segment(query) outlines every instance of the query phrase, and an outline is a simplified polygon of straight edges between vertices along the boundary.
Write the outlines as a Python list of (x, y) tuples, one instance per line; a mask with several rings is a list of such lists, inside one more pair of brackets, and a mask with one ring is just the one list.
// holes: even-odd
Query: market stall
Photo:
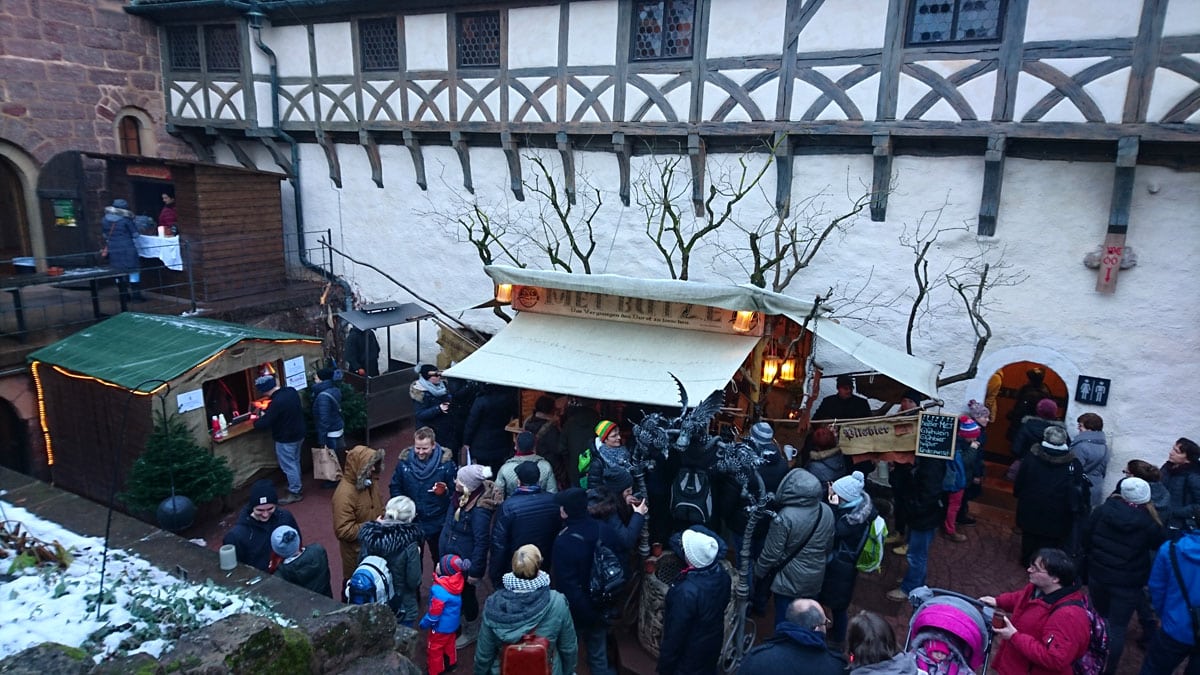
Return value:
[[(95, 500), (107, 501), (114, 483), (119, 490), (152, 429), (157, 397), (165, 395), (168, 414), (178, 414), (191, 430), (198, 445), (228, 459), (236, 487), (248, 483), (257, 471), (277, 466), (270, 432), (253, 430), (252, 421), (265, 404), (254, 386), (255, 377), (270, 373), (297, 390), (306, 387), (307, 374), (322, 357), (321, 342), (315, 338), (211, 320), (125, 312), (28, 355), (34, 379), (51, 476), (56, 484)], [(213, 430), (213, 417), (226, 423), (220, 431)]]

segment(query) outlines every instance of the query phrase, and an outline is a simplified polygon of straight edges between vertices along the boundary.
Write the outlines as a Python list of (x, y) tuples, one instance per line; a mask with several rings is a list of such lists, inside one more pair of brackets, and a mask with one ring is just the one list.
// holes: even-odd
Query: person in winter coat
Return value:
[(455, 668), (457, 664), (456, 633), (460, 627), (462, 604), (461, 595), (466, 584), (465, 574), (469, 569), (469, 563), (456, 555), (448, 554), (441, 557), (435, 567), (431, 589), (428, 610), (418, 624), (421, 629), (430, 631), (427, 646), (427, 667), (430, 675), (437, 675)]
[(1169, 529), (1182, 530), (1193, 505), (1200, 504), (1200, 445), (1189, 439), (1180, 437), (1170, 449), (1167, 462), (1161, 467), (1162, 482), (1166, 487), (1170, 496), (1169, 508), (1164, 518)]
[(274, 485), (269, 479), (261, 479), (252, 485), (249, 502), (239, 516), (238, 521), (223, 538), (223, 544), (235, 546), (237, 562), (249, 565), (266, 572), (271, 564), (271, 535), (278, 527), (286, 525), (299, 531), (298, 524), (290, 512), (277, 506), (278, 500)]
[[(499, 588), (504, 574), (510, 571), (509, 565), (516, 551), (526, 545), (536, 545), (541, 560), (540, 550), (552, 551), (554, 541), (561, 528), (561, 520), (558, 506), (554, 500), (553, 494), (545, 492), (539, 484), (540, 473), (536, 464), (524, 462), (515, 468), (519, 484), (513, 494), (504, 500), (497, 512), (492, 530), (489, 574), (495, 588)], [(550, 567), (551, 559), (544, 559), (546, 567)]]
[(861, 611), (849, 621), (847, 648), (850, 665), (849, 670), (857, 675), (917, 675), (916, 662), (912, 654), (901, 651), (892, 628), (882, 616), (873, 612)]
[(302, 547), (299, 533), (295, 528), (285, 525), (276, 528), (271, 537), (272, 550), (281, 561), (275, 571), (275, 576), (315, 593), (333, 598), (327, 552), (318, 542)]
[(116, 199), (105, 210), (101, 225), (108, 257), (107, 266), (127, 273), (127, 277), (118, 281), (119, 292), (124, 301), (145, 302), (144, 298), (140, 291), (140, 263), (136, 243), (140, 233), (134, 221), (134, 214), (129, 208), (128, 202), (123, 199)]
[(334, 450), (340, 463), (344, 466), (346, 461), (344, 435), (344, 420), (341, 407), (342, 397), (341, 389), (334, 380), (334, 370), (329, 368), (321, 368), (315, 374), (316, 379), (311, 392), (311, 404), (318, 447), (326, 447)]
[(609, 467), (620, 468), (627, 470), (631, 469), (631, 456), (629, 450), (622, 445), (622, 435), (620, 429), (614, 422), (604, 420), (597, 424), (594, 431), (596, 437), (590, 455), (585, 488), (598, 488), (604, 486), (604, 473)]
[(302, 404), (298, 392), (290, 386), (281, 386), (273, 373), (259, 376), (255, 381), (255, 388), (260, 395), (270, 397), (266, 411), (252, 424), (255, 429), (270, 429), (278, 464), (287, 479), (289, 494), (279, 501), (281, 506), (303, 500), (300, 451), (307, 429)]
[(565, 487), (580, 486), (579, 455), (593, 447), (594, 429), (601, 419), (596, 407), (596, 403), (589, 399), (571, 399), (561, 418), (561, 431), (559, 435), (559, 453), (563, 459), (565, 474)]
[(464, 647), (472, 643), (477, 635), (479, 608), (476, 587), (487, 571), (487, 558), (490, 547), (493, 515), (503, 502), (503, 496), (492, 480), (490, 467), (473, 464), (459, 469), (455, 480), (455, 502), (447, 512), (440, 540), (440, 549), (443, 555), (454, 554), (466, 560), (469, 565), (467, 584), (462, 593), (462, 615), (466, 623), (458, 647)]
[(490, 596), (484, 606), (482, 623), (475, 652), (474, 675), (500, 675), (500, 655), (505, 646), (518, 643), (524, 635), (531, 633), (548, 639), (551, 675), (573, 675), (578, 657), (578, 644), (574, 626), (566, 599), (560, 592), (550, 589), (550, 576), (541, 569), (543, 562), (540, 550), (530, 543), (517, 549), (510, 559), (512, 571), (504, 574), (497, 591)]
[(946, 494), (947, 507), (942, 526), (942, 534), (948, 541), (960, 543), (967, 541), (967, 535), (957, 531), (957, 517), (962, 505), (966, 490), (972, 479), (972, 472), (980, 457), (979, 437), (983, 431), (978, 423), (968, 415), (960, 415), (954, 457), (946, 463), (946, 475), (943, 482), (943, 490)]
[(1070, 450), (1080, 461), (1084, 474), (1088, 476), (1092, 486), (1090, 508), (1095, 509), (1105, 500), (1104, 486), (1110, 453), (1103, 430), (1103, 419), (1095, 413), (1085, 413), (1077, 418), (1078, 433), (1069, 445)]
[(964, 458), (964, 465), (967, 471), (967, 486), (964, 492), (962, 502), (955, 516), (955, 526), (971, 526), (976, 524), (976, 519), (969, 514), (969, 503), (980, 495), (982, 488), (983, 479), (985, 475), (984, 448), (986, 444), (986, 429), (991, 421), (991, 412), (985, 405), (971, 398), (967, 405), (967, 415), (980, 427), (980, 433), (975, 442), (978, 446), (971, 449), (970, 456)]
[(1075, 522), (1075, 517), (1068, 499), (1072, 486), (1071, 463), (1079, 464), (1069, 450), (1065, 433), (1059, 426), (1048, 426), (1042, 443), (1031, 447), (1028, 455), (1022, 462), (1015, 481), (1013, 493), (1017, 500), (1016, 522), (1022, 533), (1021, 563), (1028, 564), (1033, 552), (1040, 548), (1066, 548)]
[(440, 558), (439, 541), (451, 500), (451, 487), (459, 469), (454, 462), (451, 450), (437, 444), (435, 431), (429, 427), (420, 427), (414, 433), (414, 445), (401, 451), (389, 485), (390, 497), (407, 496), (415, 502), (417, 514), (416, 523), (421, 527), (424, 538), (424, 545), (429, 547), (432, 560)]
[(664, 607), (662, 638), (656, 672), (662, 675), (717, 675), (724, 635), (724, 614), (731, 597), (731, 577), (721, 564), (725, 557), (725, 545), (716, 534), (701, 526), (692, 526), (678, 535), (678, 542), (673, 536), (671, 544), (687, 565), (667, 592)]
[(765, 583), (770, 579), (770, 589), (775, 593), (776, 625), (783, 621), (789, 604), (796, 598), (816, 598), (822, 586), (827, 556), (832, 549), (835, 530), (833, 513), (825, 502), (826, 492), (815, 476), (803, 469), (793, 469), (783, 479), (776, 494), (777, 515), (770, 524), (761, 555), (756, 562), (754, 572), (756, 584)]
[(1108, 621), (1109, 653), (1107, 672), (1116, 672), (1123, 650), (1127, 626), (1143, 595), (1143, 589), (1150, 575), (1152, 555), (1165, 537), (1162, 524), (1150, 503), (1151, 495), (1149, 483), (1135, 477), (1126, 477), (1119, 484), (1119, 495), (1114, 495), (1092, 513), (1083, 532), (1082, 544), (1085, 552), (1088, 590), (1097, 612)]
[[(1196, 655), (1198, 646), (1188, 606), (1200, 607), (1200, 530), (1196, 526), (1200, 518), (1200, 506), (1193, 506), (1190, 516), (1184, 518), (1185, 529), (1179, 539), (1161, 544), (1154, 559), (1148, 584), (1152, 604), (1162, 621), (1161, 630), (1157, 631), (1148, 647), (1141, 671), (1142, 675), (1170, 675), (1186, 659), (1185, 675), (1194, 675), (1200, 671), (1200, 655)], [(1182, 576), (1183, 588), (1177, 578)], [(1176, 562), (1178, 567), (1178, 577), (1175, 571)]]
[[(753, 563), (761, 553), (770, 525), (769, 519), (763, 518), (758, 521), (751, 536), (749, 559), (744, 557), (744, 541), (749, 517), (744, 505), (739, 498), (736, 507), (726, 520), (732, 531), (735, 557), (739, 573), (744, 572), (749, 561), (749, 575), (751, 583), (751, 611), (758, 615), (764, 615), (770, 596), (770, 589), (764, 585), (754, 586)], [(755, 467), (763, 483), (765, 492), (773, 494), (777, 492), (783, 479), (790, 470), (788, 460), (775, 441), (773, 431), (765, 443), (761, 432), (756, 439), (753, 426), (749, 439), (750, 445), (758, 451), (762, 463)]]
[(622, 469), (611, 469), (606, 473), (605, 488), (588, 489), (588, 513), (590, 517), (606, 524), (617, 534), (618, 545), (611, 548), (623, 565), (627, 579), (632, 578), (632, 556), (643, 528), (648, 510), (647, 500), (636, 498), (633, 494), (633, 480), (629, 472)]
[(1065, 424), (1058, 419), (1058, 405), (1052, 398), (1042, 398), (1036, 405), (1036, 414), (1023, 417), (1012, 440), (1011, 451), (1013, 457), (1021, 459), (1029, 452), (1031, 447), (1038, 445), (1044, 437), (1045, 429), (1050, 426), (1056, 426), (1066, 431)]
[(533, 452), (546, 459), (552, 465), (557, 480), (565, 477), (565, 466), (560, 466), (563, 457), (559, 449), (561, 431), (558, 410), (558, 400), (552, 395), (542, 395), (536, 400), (534, 413), (522, 423), (522, 429), (533, 434), (535, 438), (535, 448)]
[[(1031, 415), (1035, 415), (1037, 406), (1042, 400), (1051, 398), (1052, 394), (1044, 381), (1045, 375), (1045, 370), (1039, 366), (1026, 371), (1027, 382), (1018, 389), (1014, 405), (1006, 417), (1010, 423), (1007, 440), (1012, 441), (1019, 430), (1022, 420)], [(985, 401), (994, 412), (996, 403), (994, 399)], [(989, 379), (989, 397), (991, 389), (992, 381)], [(1029, 448), (1027, 443), (1022, 450)], [(1033, 442), (1040, 437), (1039, 433)]]
[(848, 618), (848, 611), (853, 595), (858, 572), (857, 561), (866, 540), (868, 528), (878, 513), (865, 489), (865, 478), (861, 472), (855, 470), (851, 475), (840, 478), (831, 485), (828, 499), (836, 517), (833, 547), (826, 564), (823, 584), (818, 599), (830, 609), (832, 622), (826, 637), (832, 646), (840, 646), (845, 643)]
[(613, 675), (607, 660), (607, 640), (608, 626), (603, 607), (598, 606), (590, 594), (590, 578), (596, 542), (601, 541), (610, 548), (616, 548), (618, 536), (607, 525), (589, 517), (587, 509), (587, 494), (585, 490), (573, 487), (556, 494), (554, 498), (564, 522), (564, 527), (555, 541), (553, 547), (552, 575), (557, 589), (566, 597), (575, 628), (584, 647), (589, 670), (596, 675)]
[(378, 482), (384, 456), (384, 450), (359, 445), (348, 452), (341, 480), (331, 498), (333, 528), (339, 542), (343, 571), (343, 579), (349, 579), (360, 561), (359, 530), (363, 524), (375, 520), (384, 514), (381, 488)]
[(784, 620), (776, 625), (775, 634), (760, 645), (747, 652), (738, 671), (740, 675), (780, 675), (784, 673), (803, 673), (807, 675), (839, 675), (845, 672), (847, 665), (845, 657), (827, 648), (825, 632), (828, 622), (819, 603), (808, 599), (796, 599), (789, 603)]
[(407, 496), (397, 496), (390, 499), (385, 506), (383, 515), (373, 521), (363, 523), (358, 532), (358, 539), (360, 546), (358, 563), (372, 555), (381, 557), (386, 561), (392, 580), (394, 592), (389, 604), (396, 615), (397, 622), (414, 628), (419, 617), (418, 600), (421, 580), (422, 562), (421, 544), (423, 533), (420, 527), (413, 522), (416, 515), (415, 503)]
[(451, 409), (452, 395), (443, 379), (441, 371), (431, 364), (424, 364), (419, 367), (419, 377), (410, 385), (409, 394), (413, 401), (415, 425), (428, 426), (435, 430), (437, 436), (445, 446), (452, 449), (458, 446)]
[(820, 426), (812, 432), (812, 449), (805, 464), (804, 468), (818, 478), (822, 485), (827, 486), (849, 473), (849, 465), (839, 446), (836, 432), (828, 426)]
[(899, 587), (888, 592), (885, 597), (893, 601), (904, 601), (913, 589), (925, 585), (929, 551), (935, 532), (944, 519), (943, 485), (946, 471), (946, 462), (940, 459), (916, 456), (911, 474), (911, 482), (901, 497), (908, 522), (908, 531), (904, 551), (908, 568)]
[(511, 433), (505, 428), (510, 420), (516, 416), (518, 408), (515, 392), (509, 387), (487, 383), (473, 401), (465, 422), (463, 434), (463, 449), (468, 452), (475, 463), (487, 465), (497, 472), (510, 451), (512, 442)]
[(1004, 627), (995, 629), (995, 635), (1003, 641), (991, 666), (999, 673), (1027, 673), (1031, 675), (1073, 675), (1073, 665), (1089, 648), (1091, 634), (1089, 617), (1082, 603), (1086, 602), (1086, 595), (1077, 581), (1075, 564), (1067, 553), (1059, 549), (1039, 549), (1027, 569), (1029, 583), (1023, 589), (994, 596), (983, 596), (978, 600), (1011, 615), (1003, 617)]
[(825, 397), (820, 403), (816, 411), (812, 416), (812, 420), (854, 419), (868, 417), (872, 414), (869, 403), (867, 399), (854, 393), (854, 380), (852, 376), (847, 374), (837, 375), (836, 382), (836, 393)]
[(518, 486), (518, 482), (515, 469), (521, 464), (528, 463), (535, 465), (539, 472), (539, 478), (537, 483), (545, 493), (557, 493), (557, 481), (550, 463), (544, 458), (534, 452), (536, 440), (533, 432), (523, 431), (517, 435), (514, 448), (516, 454), (504, 462), (500, 467), (495, 482), (498, 488), (503, 492), (505, 497), (511, 496)]

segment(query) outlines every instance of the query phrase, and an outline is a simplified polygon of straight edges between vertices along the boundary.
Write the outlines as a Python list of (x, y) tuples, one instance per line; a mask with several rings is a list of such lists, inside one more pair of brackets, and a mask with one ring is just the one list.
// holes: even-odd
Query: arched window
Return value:
[(121, 154), (132, 155), (141, 155), (140, 125), (137, 119), (132, 116), (125, 116), (120, 119), (118, 126), (118, 136), (120, 150)]
[(134, 106), (125, 106), (118, 111), (114, 124), (114, 132), (119, 152), (128, 155), (155, 156), (156, 148), (153, 119), (143, 110)]

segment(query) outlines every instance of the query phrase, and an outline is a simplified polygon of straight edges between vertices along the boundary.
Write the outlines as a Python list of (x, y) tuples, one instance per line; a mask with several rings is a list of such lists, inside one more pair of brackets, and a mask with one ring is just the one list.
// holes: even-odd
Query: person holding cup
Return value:
[(389, 487), (390, 497), (407, 496), (416, 504), (416, 523), (420, 526), (424, 543), (431, 551), (433, 561), (440, 557), (438, 540), (451, 501), (451, 491), (449, 486), (453, 484), (458, 468), (453, 459), (452, 451), (437, 444), (435, 431), (429, 427), (421, 427), (414, 432), (414, 445), (401, 451)]

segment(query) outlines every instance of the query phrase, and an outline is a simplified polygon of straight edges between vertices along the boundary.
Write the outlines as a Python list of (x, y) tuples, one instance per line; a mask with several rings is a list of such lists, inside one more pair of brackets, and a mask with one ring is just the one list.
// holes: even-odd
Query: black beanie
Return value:
[(515, 469), (515, 473), (518, 479), (520, 485), (537, 485), (540, 479), (541, 472), (535, 461), (522, 461), (517, 463)]
[(581, 488), (573, 487), (555, 494), (555, 502), (564, 509), (568, 518), (572, 518), (583, 517), (587, 515), (587, 492)]
[(268, 479), (260, 479), (253, 484), (250, 494), (250, 509), (266, 504), (278, 504), (277, 493), (274, 484)]

